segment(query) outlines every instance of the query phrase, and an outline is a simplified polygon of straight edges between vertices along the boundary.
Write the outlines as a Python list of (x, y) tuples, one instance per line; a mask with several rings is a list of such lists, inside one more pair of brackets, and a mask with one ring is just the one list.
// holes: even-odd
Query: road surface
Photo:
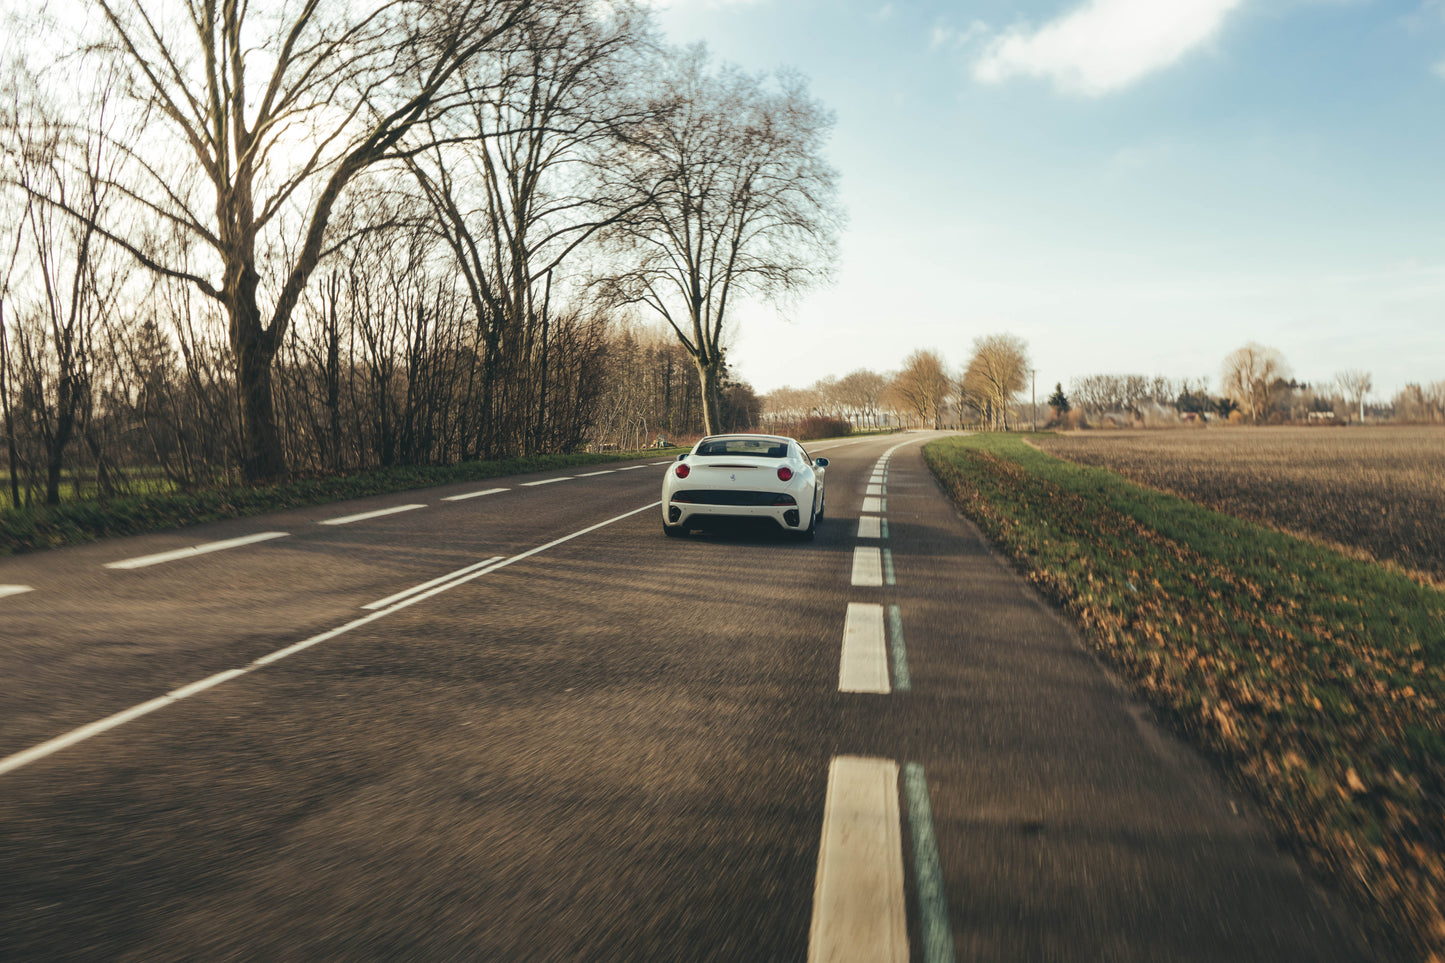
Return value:
[(920, 433), (817, 445), (829, 457), (827, 518), (810, 544), (751, 529), (674, 541), (663, 536), (656, 501), (664, 465), (655, 459), (416, 491), (0, 560), (0, 960), (383, 959), (562, 960), (806, 960), (1377, 960), (1352, 917), (1276, 850), (1257, 815), (1193, 754), (1162, 733), (952, 507), (922, 465)]

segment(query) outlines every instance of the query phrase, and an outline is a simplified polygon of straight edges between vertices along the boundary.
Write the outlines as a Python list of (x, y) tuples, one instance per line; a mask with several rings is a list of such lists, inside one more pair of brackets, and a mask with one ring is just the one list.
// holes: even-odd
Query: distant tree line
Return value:
[(1357, 369), (1340, 370), (1327, 382), (1308, 383), (1296, 379), (1280, 351), (1252, 342), (1230, 353), (1223, 362), (1217, 393), (1211, 392), (1209, 377), (1174, 379), (1162, 376), (1099, 374), (1073, 378), (1066, 394), (1061, 383), (1049, 400), (1051, 426), (1084, 427), (1091, 425), (1162, 426), (1184, 422), (1221, 420), (1249, 424), (1358, 424), (1366, 420), (1417, 423), (1445, 423), (1445, 380), (1426, 386), (1409, 384), (1386, 405), (1368, 405), (1367, 400), (1374, 384), (1370, 373)]
[[(704, 49), (672, 50), (660, 45), (646, 6), (627, 0), (412, 0), (360, 6), (325, 0), (174, 7), (155, 0), (86, 0), (92, 15), (69, 27), (39, 11), (11, 13), (0, 81), (0, 467), (13, 503), (56, 502), (67, 485), (99, 495), (318, 473), (641, 443), (756, 422), (761, 405), (729, 372), (724, 347), (731, 305), (741, 298), (780, 296), (827, 277), (838, 219), (833, 173), (821, 157), (832, 119), (797, 80), (712, 67)], [(648, 317), (665, 324), (666, 339), (643, 325)]]
[(762, 422), (781, 429), (813, 416), (841, 419), (854, 428), (968, 428), (978, 430), (1010, 430), (1019, 428), (1156, 427), (1216, 421), (1249, 424), (1342, 424), (1363, 422), (1445, 423), (1445, 381), (1407, 385), (1387, 404), (1369, 404), (1374, 378), (1358, 368), (1339, 371), (1327, 382), (1311, 384), (1296, 379), (1279, 351), (1252, 342), (1229, 354), (1222, 365), (1217, 392), (1208, 376), (1177, 378), (1136, 374), (1095, 374), (1073, 377), (1068, 384), (1035, 385), (1026, 343), (1015, 335), (999, 334), (975, 339), (969, 361), (960, 369), (951, 369), (939, 351), (913, 351), (897, 371), (881, 373), (862, 368), (842, 377), (826, 377), (805, 388), (783, 387), (762, 398)]
[(1031, 371), (1026, 342), (1014, 335), (998, 334), (976, 339), (968, 362), (962, 368), (951, 368), (939, 351), (915, 350), (897, 371), (882, 373), (862, 368), (840, 378), (827, 377), (806, 388), (783, 387), (763, 396), (763, 423), (783, 428), (813, 416), (843, 420), (856, 430), (880, 428), (930, 428), (963, 427), (1009, 430), (1030, 422), (1020, 397), (1030, 385)]

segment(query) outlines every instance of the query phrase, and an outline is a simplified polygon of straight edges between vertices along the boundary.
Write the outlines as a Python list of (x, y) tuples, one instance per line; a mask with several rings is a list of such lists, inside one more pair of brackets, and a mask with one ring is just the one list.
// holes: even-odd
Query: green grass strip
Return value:
[(449, 466), (407, 466), (354, 474), (298, 479), (276, 485), (219, 487), (186, 492), (151, 493), (99, 501), (75, 502), (0, 511), (0, 557), (23, 552), (177, 527), (369, 496), (540, 471), (647, 458), (675, 457), (683, 448), (627, 452), (559, 454), (470, 462)]
[(926, 445), (924, 458), (956, 503), (1043, 593), (1072, 615), (1093, 644), (1180, 733), (1218, 760), (1235, 781), (1262, 803), (1282, 837), (1362, 906), (1414, 956), (1445, 952), (1445, 595), (1386, 569), (1144, 487), (1106, 470), (1076, 465), (1035, 450), (1017, 435), (974, 435)]

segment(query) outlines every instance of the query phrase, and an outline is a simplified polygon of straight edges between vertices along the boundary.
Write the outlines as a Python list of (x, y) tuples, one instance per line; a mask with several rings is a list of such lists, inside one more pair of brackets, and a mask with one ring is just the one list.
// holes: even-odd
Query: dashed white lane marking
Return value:
[(212, 687), (242, 676), (475, 579), (622, 520), (658, 508), (660, 501), (654, 502), (577, 531), (411, 596), (390, 606), (259, 658), (244, 667), (225, 671), (76, 729), (26, 750), (0, 759), (0, 776)]
[(617, 469), (617, 471), (631, 471), (653, 466), (659, 464), (666, 464), (664, 463), (654, 463), (651, 465), (646, 464), (642, 465), (635, 465)]
[(399, 592), (362, 607), (367, 610), (372, 610), (384, 608), (395, 602), (466, 574), (501, 560), (504, 556), (495, 556), (488, 559), (462, 568)]
[(533, 487), (545, 485), (572, 479), (573, 476), (561, 476), (559, 477), (551, 478), (524, 483), (522, 483), (522, 487)]
[(870, 496), (863, 499), (861, 514), (877, 514), (881, 512), (881, 498), (874, 496)]
[(834, 758), (830, 766), (809, 941), (809, 963), (863, 963), (905, 963), (909, 958), (903, 883), (902, 846), (897, 789), (898, 765), (890, 760), (842, 756)]
[(10, 585), (0, 585), (0, 598), (22, 594), (33, 590), (32, 586), (8, 584)]
[(881, 553), (879, 547), (857, 546), (854, 554), (851, 583), (853, 586), (876, 587), (883, 585)]
[(447, 501), (458, 501), (495, 494), (508, 491), (508, 488), (500, 487), (483, 490), (470, 492), (450, 496), (444, 496), (442, 500)]
[(582, 478), (596, 477), (602, 475), (613, 473), (616, 471), (610, 469), (595, 472), (580, 474), (574, 477)]
[(672, 458), (667, 460), (649, 463), (652, 466), (668, 465), (673, 463)]
[(881, 496), (883, 493), (882, 484), (868, 484), (865, 494), (871, 496)]
[(218, 541), (166, 552), (122, 560), (104, 564), (105, 568), (126, 570), (135, 569), (243, 546), (282, 537), (287, 537), (289, 533), (283, 532), (265, 532), (252, 535)]
[(426, 504), (409, 504), (399, 506), (330, 519), (320, 521), (319, 524), (334, 526), (344, 525), (371, 519), (426, 508)]
[(840, 662), (839, 691), (844, 692), (888, 694), (890, 690), (884, 624), (884, 613), (882, 604), (860, 603), (848, 603)]
[(881, 535), (881, 520), (878, 515), (860, 516), (858, 526), (857, 539), (879, 539)]

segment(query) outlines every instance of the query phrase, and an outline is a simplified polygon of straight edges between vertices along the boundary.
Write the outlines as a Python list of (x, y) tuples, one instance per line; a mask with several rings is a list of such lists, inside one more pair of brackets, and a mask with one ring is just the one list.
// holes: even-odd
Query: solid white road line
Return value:
[(581, 478), (596, 477), (602, 475), (613, 473), (616, 470), (602, 470), (602, 471), (580, 474), (574, 477)]
[(866, 514), (876, 514), (881, 512), (881, 501), (879, 497), (875, 496), (870, 496), (863, 499), (861, 513)]
[(559, 476), (561, 477), (550, 478), (532, 482), (522, 483), (522, 487), (533, 487), (550, 484), (567, 480), (571, 480), (573, 476)]
[(504, 556), (496, 556), (462, 568), (399, 592), (380, 600), (363, 606), (365, 610), (372, 610), (384, 608), (393, 603), (402, 599), (476, 570), (501, 560)]
[(807, 959), (812, 963), (864, 963), (906, 963), (909, 955), (903, 884), (902, 845), (897, 789), (898, 765), (891, 760), (836, 756), (830, 765)]
[(0, 775), (4, 774), (200, 692), (281, 660), (465, 583), (566, 542), (640, 513), (655, 509), (662, 503), (654, 502), (593, 525), (411, 596), (389, 607), (358, 618), (338, 627), (258, 658), (244, 667), (223, 672), (74, 730), (26, 750), (0, 759)]
[(458, 501), (485, 496), (508, 491), (509, 489), (501, 487), (476, 491), (450, 496), (444, 496), (441, 500), (448, 501)]
[(4, 597), (22, 594), (33, 590), (32, 586), (20, 585), (0, 585), (0, 597)]
[(282, 537), (287, 537), (289, 533), (281, 532), (266, 532), (258, 534), (208, 543), (176, 550), (107, 563), (103, 566), (112, 569), (130, 570), (243, 546)]
[(877, 587), (883, 585), (881, 553), (879, 547), (856, 546), (854, 555), (851, 582), (852, 586)]
[(875, 515), (869, 515), (859, 517), (857, 539), (879, 539), (881, 535), (881, 519)]
[(426, 508), (426, 504), (409, 504), (405, 505), (319, 521), (319, 524), (337, 526), (414, 510)]
[(884, 613), (882, 604), (860, 603), (848, 603), (840, 662), (839, 692), (850, 692), (888, 694), (890, 690), (884, 624)]

